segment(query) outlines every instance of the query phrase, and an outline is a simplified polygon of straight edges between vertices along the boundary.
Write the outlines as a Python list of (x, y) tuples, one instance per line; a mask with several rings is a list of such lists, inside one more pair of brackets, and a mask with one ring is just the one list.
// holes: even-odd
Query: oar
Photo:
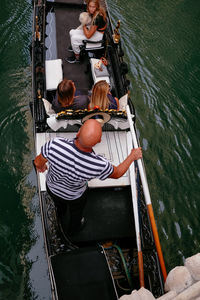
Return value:
[[(164, 280), (165, 281), (167, 277), (167, 274), (164, 260), (162, 252), (160, 243), (157, 229), (156, 225), (152, 206), (151, 201), (149, 190), (146, 177), (145, 174), (143, 165), (141, 159), (138, 159), (138, 166), (141, 180), (143, 188), (145, 199), (151, 224), (153, 234), (155, 243), (162, 272)], [(127, 105), (126, 108), (127, 116), (129, 123), (130, 128), (133, 141), (134, 148), (138, 148), (138, 144), (134, 127), (133, 126), (133, 122), (131, 116), (129, 105)]]
[[(139, 222), (138, 207), (137, 194), (136, 183), (136, 179), (135, 172), (134, 163), (132, 163), (129, 169), (130, 173), (131, 190), (132, 194), (132, 199), (134, 216), (135, 226), (136, 238), (138, 254), (138, 260), (139, 274), (140, 286), (143, 287), (144, 287), (144, 275), (143, 262), (143, 258), (141, 246), (141, 239)], [(127, 134), (127, 140), (128, 154), (130, 153), (133, 147), (132, 139), (131, 134), (129, 131)]]

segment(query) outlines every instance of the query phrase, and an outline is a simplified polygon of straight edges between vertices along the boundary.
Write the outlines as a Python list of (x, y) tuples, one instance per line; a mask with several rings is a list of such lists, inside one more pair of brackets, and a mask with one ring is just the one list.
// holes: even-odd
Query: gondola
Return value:
[[(68, 236), (66, 228), (66, 217), (61, 220), (57, 220), (54, 204), (46, 189), (44, 173), (37, 173), (39, 196), (45, 246), (52, 292), (52, 299), (117, 299), (126, 294), (130, 294), (132, 290), (145, 286), (156, 298), (164, 294), (164, 284), (166, 273), (161, 249), (152, 210), (150, 198), (145, 173), (143, 161), (139, 160), (133, 164), (129, 171), (121, 178), (116, 180), (108, 179), (104, 181), (92, 180), (88, 183), (89, 189), (87, 203), (84, 212), (87, 222), (84, 228), (73, 236)], [(40, 153), (41, 146), (47, 141), (56, 136), (73, 138), (86, 118), (102, 116), (106, 119), (102, 125), (103, 134), (101, 143), (95, 146), (95, 152), (103, 155), (115, 165), (119, 164), (127, 155), (132, 147), (136, 147), (139, 143), (135, 127), (135, 112), (133, 104), (129, 96), (129, 87), (130, 83), (127, 77), (128, 67), (123, 58), (122, 42), (120, 36), (120, 21), (116, 21), (116, 27), (112, 23), (106, 1), (100, 1), (106, 10), (108, 24), (102, 40), (97, 43), (90, 43), (86, 40), (81, 48), (81, 60), (79, 64), (69, 64), (64, 60), (69, 54), (67, 49), (70, 44), (69, 30), (80, 25), (79, 20), (79, 14), (86, 10), (86, 3), (82, 0), (33, 0), (33, 25), (31, 50), (32, 62), (32, 100), (30, 104), (33, 120), (35, 151), (36, 155)], [(51, 102), (59, 82), (64, 78), (72, 79), (81, 92), (87, 94), (91, 89), (94, 83), (99, 80), (95, 72), (95, 64), (102, 61), (102, 56), (108, 63), (106, 67), (107, 74), (102, 77), (109, 82), (113, 96), (119, 97), (120, 109), (102, 111), (97, 108), (93, 110), (80, 110), (76, 111), (66, 110), (57, 114), (52, 110)]]

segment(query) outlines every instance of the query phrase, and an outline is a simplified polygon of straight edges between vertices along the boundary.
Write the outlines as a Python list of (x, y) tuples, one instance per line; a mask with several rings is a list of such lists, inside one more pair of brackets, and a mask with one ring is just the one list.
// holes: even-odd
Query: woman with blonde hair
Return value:
[(100, 6), (99, 0), (88, 0), (87, 3), (87, 10), (91, 17), (92, 17), (91, 26), (87, 27), (87, 25), (84, 25), (83, 28), (79, 29), (73, 29), (69, 31), (71, 42), (71, 48), (69, 48), (69, 51), (73, 51), (74, 52), (74, 56), (67, 58), (66, 61), (70, 63), (74, 63), (79, 62), (80, 50), (80, 45), (83, 45), (83, 40), (98, 41), (103, 39), (103, 34), (106, 28), (107, 24), (106, 13), (104, 9)]
[(93, 109), (96, 107), (103, 110), (110, 109), (114, 109), (118, 110), (119, 108), (119, 102), (118, 98), (114, 97), (110, 92), (110, 87), (108, 83), (104, 80), (100, 80), (102, 81), (99, 81), (93, 86), (92, 91), (91, 100), (88, 106), (89, 109)]

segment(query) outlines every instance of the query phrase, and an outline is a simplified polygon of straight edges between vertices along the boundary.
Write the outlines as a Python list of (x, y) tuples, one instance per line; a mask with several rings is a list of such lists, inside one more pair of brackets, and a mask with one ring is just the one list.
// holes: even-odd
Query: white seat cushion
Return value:
[(91, 69), (92, 75), (94, 83), (95, 83), (101, 80), (105, 80), (108, 84), (110, 84), (110, 80), (109, 76), (107, 76), (97, 77), (95, 74), (94, 67), (95, 69), (94, 65), (98, 62), (99, 62), (99, 59), (92, 58), (90, 59)]
[(128, 103), (128, 94), (126, 94), (120, 98), (119, 101), (119, 110), (126, 110), (126, 107)]
[(91, 43), (87, 42), (86, 45), (86, 49), (89, 50), (87, 49), (92, 49), (95, 48), (93, 49), (97, 48), (98, 49), (102, 47), (102, 43)]
[(94, 83), (98, 82), (99, 81), (104, 80), (109, 84), (110, 84), (110, 80), (108, 76), (104, 77), (95, 77)]
[(57, 89), (58, 84), (63, 80), (62, 62), (62, 60), (60, 59), (56, 59), (54, 60), (46, 60), (45, 63), (46, 84), (46, 89), (49, 90), (53, 90)]
[(50, 116), (53, 114), (56, 114), (52, 107), (52, 104), (47, 100), (43, 98), (42, 99), (44, 104), (45, 110), (47, 115)]

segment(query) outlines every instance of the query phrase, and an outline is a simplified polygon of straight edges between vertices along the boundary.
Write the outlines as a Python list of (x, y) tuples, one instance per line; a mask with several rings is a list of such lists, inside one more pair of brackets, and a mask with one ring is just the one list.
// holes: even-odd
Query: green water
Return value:
[[(147, 1), (126, 0), (122, 1), (114, 0), (108, 0), (111, 14), (114, 22), (121, 20), (121, 32), (125, 54), (125, 59), (129, 66), (129, 78), (131, 82), (131, 97), (136, 108), (138, 133), (143, 151), (145, 165), (153, 206), (166, 265), (168, 271), (177, 265), (182, 265), (185, 258), (200, 251), (200, 234), (199, 230), (200, 196), (200, 133), (199, 117), (200, 105), (200, 58), (199, 43), (200, 21), (200, 2), (196, 0), (183, 0)], [(34, 156), (34, 152), (31, 115), (29, 109), (29, 101), (31, 97), (31, 73), (29, 47), (31, 41), (32, 11), (31, 1), (20, 0), (1, 0), (0, 7), (0, 83), (1, 87), (0, 116), (0, 229), (0, 299), (50, 299), (50, 288), (44, 251), (35, 175), (31, 163)]]

